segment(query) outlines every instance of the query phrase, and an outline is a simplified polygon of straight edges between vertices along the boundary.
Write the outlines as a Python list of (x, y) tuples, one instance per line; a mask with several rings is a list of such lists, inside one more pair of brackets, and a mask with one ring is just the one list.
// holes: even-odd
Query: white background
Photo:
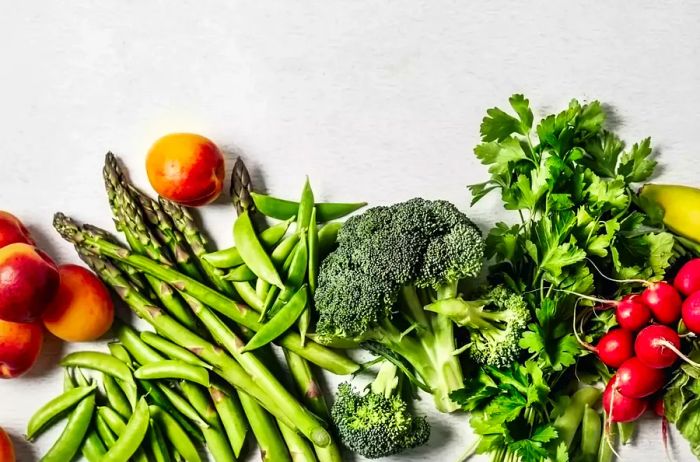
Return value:
[[(123, 159), (136, 183), (146, 188), (143, 156), (152, 141), (170, 131), (194, 131), (209, 136), (225, 149), (230, 160), (239, 152), (256, 174), (256, 182), (278, 195), (295, 197), (308, 173), (319, 199), (358, 200), (386, 203), (418, 196), (450, 199), (466, 210), (469, 197), (464, 185), (486, 179), (486, 169), (473, 158), (480, 120), (488, 107), (505, 104), (510, 93), (525, 92), (538, 114), (562, 108), (570, 98), (601, 99), (612, 113), (614, 124), (630, 143), (651, 134), (662, 164), (660, 180), (698, 185), (699, 81), (700, 1), (516, 2), (322, 0), (288, 1), (19, 1), (3, 0), (0, 11), (0, 207), (21, 216), (44, 247), (60, 262), (77, 261), (72, 249), (51, 230), (51, 215), (59, 209), (84, 221), (111, 226), (100, 174), (104, 152), (111, 149)], [(30, 413), (62, 389), (57, 359), (68, 350), (97, 347), (92, 345), (67, 346), (49, 337), (39, 364), (23, 378), (0, 382), (0, 424), (12, 433), (22, 461), (35, 461), (56, 434), (44, 436), (32, 447), (20, 438)], [(431, 414), (435, 432), (428, 447), (393, 460), (452, 460), (472, 440), (465, 415), (446, 417)], [(624, 458), (663, 459), (659, 421), (648, 421), (633, 447), (623, 449)], [(205, 225), (221, 245), (230, 244), (231, 207), (223, 200), (203, 211)], [(469, 212), (484, 227), (505, 216), (495, 198)], [(684, 441), (675, 437), (676, 460), (693, 460)], [(424, 399), (420, 406), (427, 411), (432, 403)]]

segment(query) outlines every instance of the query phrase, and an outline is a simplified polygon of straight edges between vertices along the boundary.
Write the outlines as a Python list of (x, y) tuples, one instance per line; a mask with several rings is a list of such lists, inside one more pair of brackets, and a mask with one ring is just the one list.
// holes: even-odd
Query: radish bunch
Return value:
[(583, 345), (596, 353), (601, 361), (617, 371), (607, 383), (603, 396), (603, 408), (611, 422), (630, 422), (639, 418), (648, 409), (650, 397), (658, 393), (667, 383), (669, 370), (681, 359), (700, 368), (680, 351), (681, 342), (678, 330), (681, 318), (688, 332), (700, 335), (700, 258), (689, 261), (680, 269), (672, 284), (668, 282), (645, 282), (645, 290), (640, 294), (628, 295), (617, 301), (602, 301), (609, 307), (615, 309), (615, 316), (619, 327), (612, 329), (601, 338), (595, 346)]

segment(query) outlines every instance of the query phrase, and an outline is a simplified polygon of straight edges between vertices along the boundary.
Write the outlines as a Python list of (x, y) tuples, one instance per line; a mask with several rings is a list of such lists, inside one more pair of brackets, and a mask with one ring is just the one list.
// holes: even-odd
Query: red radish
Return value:
[(686, 296), (688, 296), (695, 292), (700, 291), (700, 258), (696, 258), (689, 261), (683, 265), (677, 274), (673, 282), (674, 287), (680, 292)]
[(623, 423), (637, 420), (647, 409), (647, 401), (642, 399), (638, 399), (625, 396), (618, 391), (617, 380), (617, 375), (613, 375), (609, 381), (603, 393), (603, 408), (607, 415), (610, 422), (616, 422)]
[(700, 292), (694, 292), (682, 303), (682, 316), (683, 322), (688, 330), (695, 334), (700, 334)]
[(663, 397), (659, 397), (654, 401), (653, 405), (653, 409), (655, 414), (660, 417), (665, 417), (665, 406)]
[(651, 319), (651, 311), (636, 295), (628, 296), (623, 297), (617, 305), (616, 312), (616, 319), (621, 328), (635, 332), (641, 329), (650, 323)]
[(624, 362), (618, 369), (616, 374), (617, 378), (616, 383), (616, 389), (622, 394), (627, 397), (640, 399), (651, 395), (657, 392), (664, 386), (666, 379), (664, 371), (660, 369), (655, 369), (645, 365), (638, 358), (634, 357)]
[(640, 331), (636, 338), (634, 347), (637, 358), (643, 363), (649, 367), (659, 369), (666, 368), (672, 366), (679, 357), (688, 363), (696, 367), (700, 367), (700, 365), (690, 359), (680, 351), (681, 342), (678, 333), (674, 330), (667, 326), (657, 324), (653, 324)]
[(655, 319), (660, 323), (670, 325), (676, 323), (681, 317), (681, 310), (682, 300), (677, 290), (668, 283), (664, 281), (650, 283), (641, 295), (643, 303), (650, 309)]
[(615, 368), (620, 367), (623, 363), (634, 355), (633, 338), (632, 333), (623, 329), (612, 329), (602, 337), (592, 351), (596, 352), (600, 360), (608, 366)]

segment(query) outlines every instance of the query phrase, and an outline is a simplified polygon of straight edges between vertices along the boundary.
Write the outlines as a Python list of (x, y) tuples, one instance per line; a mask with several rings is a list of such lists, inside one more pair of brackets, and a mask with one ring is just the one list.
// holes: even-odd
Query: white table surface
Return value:
[[(155, 138), (171, 131), (195, 131), (209, 136), (225, 149), (229, 160), (240, 152), (256, 174), (256, 181), (278, 195), (297, 196), (305, 174), (309, 174), (319, 199), (365, 199), (378, 204), (419, 196), (450, 199), (466, 210), (469, 198), (464, 185), (485, 179), (487, 172), (471, 154), (486, 107), (505, 104), (511, 92), (525, 92), (538, 114), (563, 108), (570, 98), (601, 99), (612, 112), (615, 125), (629, 142), (651, 134), (661, 158), (661, 180), (698, 185), (698, 126), (700, 122), (699, 1), (476, 2), (414, 0), (190, 1), (115, 0), (89, 1), (6, 1), (0, 2), (0, 208), (14, 212), (28, 224), (40, 244), (60, 262), (77, 261), (72, 248), (51, 229), (51, 215), (58, 210), (98, 225), (111, 226), (100, 174), (104, 152), (111, 149), (125, 161), (135, 182), (145, 188), (144, 153)], [(9, 430), (18, 448), (20, 462), (36, 461), (57, 433), (48, 434), (32, 446), (20, 437), (30, 413), (61, 390), (61, 370), (55, 365), (60, 356), (74, 349), (104, 348), (104, 344), (68, 346), (48, 337), (39, 364), (23, 378), (0, 382), (0, 424)], [(453, 460), (472, 439), (465, 415), (442, 416), (431, 412), (429, 399), (420, 403), (434, 425), (429, 446), (390, 460)], [(663, 459), (659, 421), (646, 422), (634, 445), (621, 451), (624, 459)], [(204, 210), (205, 225), (221, 245), (229, 244), (232, 213), (225, 200)], [(469, 212), (484, 228), (506, 216), (495, 198)], [(675, 460), (693, 460), (684, 441), (674, 436)]]

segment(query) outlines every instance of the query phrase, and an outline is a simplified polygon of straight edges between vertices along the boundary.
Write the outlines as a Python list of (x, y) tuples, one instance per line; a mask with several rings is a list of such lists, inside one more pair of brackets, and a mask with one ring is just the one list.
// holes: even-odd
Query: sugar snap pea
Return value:
[(120, 343), (115, 342), (111, 342), (107, 345), (111, 355), (125, 363), (128, 367), (132, 367), (132, 361), (131, 357), (129, 353), (124, 346)]
[(236, 462), (236, 459), (226, 436), (221, 430), (213, 427), (209, 427), (203, 431), (206, 441), (207, 448), (211, 454), (215, 462)]
[(119, 437), (124, 431), (126, 427), (126, 420), (114, 410), (107, 406), (98, 406), (97, 413), (105, 422), (113, 433)]
[(602, 427), (600, 414), (596, 411), (586, 404), (581, 427), (581, 440), (580, 447), (582, 460), (594, 461), (597, 455), (601, 436), (601, 431)]
[(81, 454), (90, 462), (101, 462), (102, 458), (106, 453), (107, 450), (105, 445), (99, 435), (93, 427), (88, 432), (81, 446)]
[[(283, 199), (268, 195), (251, 192), (254, 203), (259, 212), (268, 217), (283, 220), (288, 219), (298, 213), (299, 203), (294, 201)], [(327, 202), (317, 204), (318, 212), (318, 221), (323, 223), (343, 217), (367, 205), (365, 202), (355, 203), (333, 203)]]
[(67, 411), (71, 409), (84, 399), (87, 395), (94, 392), (96, 385), (92, 385), (79, 387), (68, 390), (59, 396), (51, 400), (38, 409), (30, 419), (27, 425), (27, 439), (32, 440), (50, 425), (57, 420)]
[(149, 408), (143, 396), (139, 401), (123, 432), (119, 437), (114, 445), (108, 450), (103, 459), (104, 462), (126, 462), (136, 453), (145, 437), (147, 432), (150, 420)]
[(134, 376), (139, 379), (182, 379), (196, 383), (206, 387), (210, 385), (209, 376), (207, 369), (189, 364), (179, 360), (164, 360), (157, 363), (148, 364), (142, 366), (134, 372)]
[(280, 243), (271, 253), (270, 257), (276, 267), (281, 268), (285, 262), (293, 252), (299, 240), (300, 236), (297, 232), (288, 236), (280, 242)]
[(135, 360), (142, 365), (158, 362), (166, 358), (146, 344), (135, 330), (129, 326), (122, 324), (117, 328), (117, 336), (124, 346)]
[(246, 435), (248, 431), (248, 423), (245, 418), (240, 402), (234, 391), (230, 393), (217, 385), (213, 385), (209, 387), (210, 395), (220, 419), (225, 432), (236, 457), (239, 457), (244, 444)]
[(260, 242), (256, 234), (248, 212), (244, 211), (236, 220), (234, 226), (234, 238), (239, 252), (245, 264), (260, 278), (270, 283), (279, 287), (283, 286), (281, 279), (273, 263)]
[[(243, 260), (240, 255), (236, 246), (206, 254), (201, 257), (202, 258), (216, 268), (228, 269), (243, 264)], [(258, 235), (261, 243), (265, 248), (270, 249), (276, 246), (282, 239), (286, 233), (290, 225), (294, 220), (294, 216), (264, 230)]]
[(171, 462), (171, 456), (166, 442), (160, 430), (152, 416), (151, 419), (147, 435), (147, 442), (154, 462)]
[[(176, 408), (164, 392), (152, 382), (147, 380), (139, 380), (138, 383), (144, 390), (150, 401), (155, 405), (162, 409), (178, 422), (179, 425), (192, 437), (200, 442), (204, 442), (203, 436), (199, 427), (193, 424), (192, 421)], [(205, 424), (199, 417), (194, 409), (191, 409), (195, 417), (203, 424)]]
[(190, 402), (175, 391), (164, 384), (158, 382), (157, 387), (167, 397), (172, 406), (185, 416), (196, 424), (200, 429), (208, 426), (209, 425), (200, 415)]
[(153, 332), (145, 331), (140, 334), (141, 338), (145, 343), (172, 359), (179, 360), (192, 365), (208, 369), (213, 369), (210, 365), (202, 360), (189, 350), (166, 339)]
[(131, 414), (131, 405), (124, 392), (115, 379), (108, 374), (103, 374), (102, 382), (106, 398), (110, 406), (123, 417), (129, 417)]
[(310, 292), (313, 296), (315, 292), (317, 284), (319, 259), (319, 239), (318, 230), (316, 222), (316, 208), (314, 207), (312, 211), (308, 229), (307, 241), (308, 263), (308, 279)]
[(297, 225), (299, 231), (304, 231), (308, 229), (309, 224), (314, 206), (314, 195), (310, 185), (308, 175), (307, 177), (302, 192), (297, 214)]
[(186, 462), (202, 462), (196, 447), (185, 431), (171, 415), (158, 406), (151, 405), (149, 408), (151, 414), (156, 421), (161, 424), (165, 436), (170, 443), (176, 450), (176, 452), (182, 456)]
[(284, 333), (295, 323), (307, 305), (308, 297), (306, 284), (304, 284), (278, 312), (266, 323), (257, 332), (244, 347), (243, 351), (250, 351), (265, 345), (271, 342)]
[(76, 387), (70, 368), (65, 368), (64, 370), (63, 381), (63, 391), (67, 391)]
[(321, 259), (328, 255), (337, 245), (337, 237), (339, 232), (342, 227), (342, 223), (338, 222), (330, 222), (322, 226), (318, 231), (318, 245), (319, 259)]
[(79, 367), (95, 370), (108, 374), (125, 382), (134, 381), (129, 368), (123, 362), (109, 354), (91, 351), (83, 351), (69, 354), (62, 359), (60, 363), (62, 366)]
[(247, 265), (243, 264), (228, 271), (224, 277), (227, 280), (235, 282), (246, 281), (253, 281), (258, 277), (250, 269)]
[(56, 441), (46, 454), (40, 460), (40, 462), (64, 462), (72, 460), (80, 448), (83, 440), (88, 431), (93, 414), (95, 405), (95, 398), (94, 394), (89, 394), (79, 403), (71, 414), (63, 431)]
[(83, 372), (80, 368), (77, 367), (73, 369), (75, 384), (78, 386), (88, 386), (92, 384), (92, 380), (87, 378)]
[(95, 424), (96, 430), (101, 439), (104, 443), (107, 448), (111, 448), (116, 442), (116, 435), (112, 431), (104, 420), (98, 415), (95, 416)]

